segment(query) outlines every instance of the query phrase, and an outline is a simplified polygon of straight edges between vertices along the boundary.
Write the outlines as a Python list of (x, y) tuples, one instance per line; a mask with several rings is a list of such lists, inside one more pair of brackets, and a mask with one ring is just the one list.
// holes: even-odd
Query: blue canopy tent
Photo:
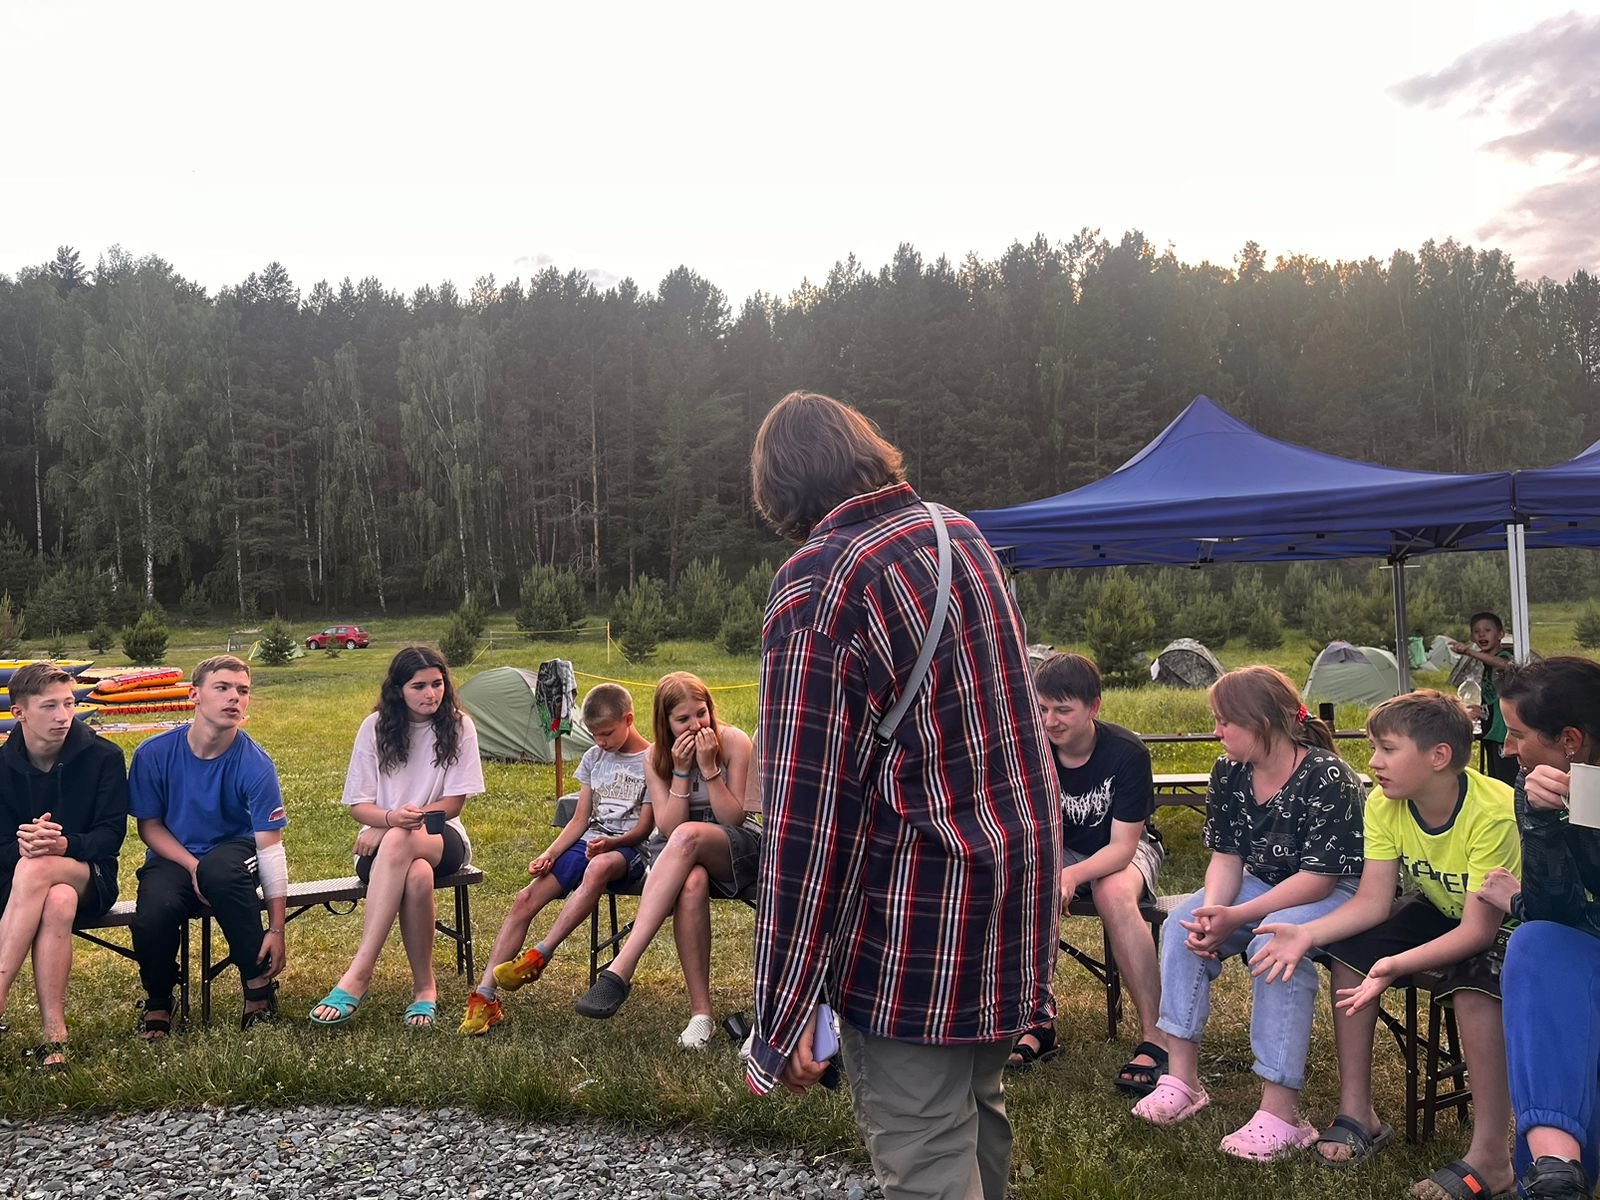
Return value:
[(1519, 518), (1525, 523), (1528, 545), (1538, 548), (1561, 546), (1600, 547), (1600, 441), (1569, 461), (1552, 467), (1518, 471), (1514, 477), (1515, 503)]
[[(1139, 453), (1107, 477), (1062, 495), (1011, 507), (969, 514), (1001, 557), (1013, 570), (1143, 564), (1191, 565), (1379, 556), (1397, 565), (1414, 555), (1443, 551), (1497, 549), (1509, 545), (1506, 528), (1516, 520), (1509, 472), (1476, 475), (1442, 474), (1383, 467), (1318, 452), (1265, 436), (1200, 395)], [(1406, 637), (1404, 571), (1394, 571), (1397, 639), (1403, 649)], [(1523, 567), (1513, 548), (1513, 595)], [(1517, 632), (1519, 646), (1526, 646), (1526, 626)], [(1402, 666), (1402, 687), (1409, 687), (1408, 671)]]

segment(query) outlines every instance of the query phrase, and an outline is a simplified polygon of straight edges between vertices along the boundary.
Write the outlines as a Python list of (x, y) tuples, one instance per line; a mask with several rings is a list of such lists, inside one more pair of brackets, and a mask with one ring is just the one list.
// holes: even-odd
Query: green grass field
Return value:
[[(611, 1023), (591, 1023), (570, 1012), (587, 979), (581, 932), (568, 942), (542, 980), (507, 998), (508, 1021), (484, 1039), (464, 1039), (453, 1033), (469, 984), (456, 976), (450, 943), (435, 947), (441, 997), (440, 1031), (422, 1036), (403, 1029), (399, 1015), (412, 996), (397, 933), (379, 967), (369, 998), (350, 1026), (330, 1031), (308, 1025), (305, 1012), (338, 978), (355, 946), (360, 917), (314, 912), (292, 923), (279, 1024), (241, 1035), (235, 974), (219, 979), (217, 1012), (209, 1029), (195, 1023), (165, 1044), (145, 1046), (133, 1038), (140, 988), (131, 962), (79, 942), (69, 1002), (72, 1068), (61, 1077), (31, 1073), (16, 1052), (39, 1033), (30, 975), (25, 968), (7, 1008), (11, 1048), (0, 1057), (0, 1113), (36, 1116), (71, 1110), (326, 1101), (452, 1105), (532, 1116), (584, 1114), (657, 1126), (691, 1124), (742, 1141), (806, 1146), (816, 1154), (862, 1156), (845, 1097), (816, 1090), (803, 1098), (749, 1096), (733, 1046), (720, 1035), (705, 1055), (682, 1051), (675, 1038), (689, 1014), (670, 936), (664, 932), (644, 959), (631, 1000)], [(1247, 976), (1233, 963), (1225, 971), (1202, 1055), (1213, 1107), (1175, 1132), (1156, 1132), (1135, 1121), (1109, 1082), (1137, 1029), (1129, 1014), (1119, 1044), (1104, 1041), (1104, 994), (1077, 965), (1063, 959), (1057, 982), (1065, 1053), (1013, 1083), (1009, 1107), (1016, 1128), (1015, 1183), (1022, 1197), (1191, 1195), (1242, 1199), (1264, 1189), (1343, 1196), (1389, 1195), (1464, 1151), (1466, 1139), (1449, 1118), (1432, 1145), (1394, 1147), (1367, 1169), (1335, 1174), (1302, 1160), (1266, 1168), (1245, 1167), (1216, 1153), (1216, 1142), (1253, 1112), (1259, 1089), (1250, 1071)], [(352, 738), (396, 646), (438, 634), (443, 619), (363, 620), (376, 639), (371, 650), (309, 655), (284, 668), (257, 668), (249, 731), (276, 759), (291, 820), (286, 836), (293, 879), (348, 875), (355, 828), (338, 802)], [(487, 882), (474, 895), (475, 934), (480, 963), (531, 857), (549, 842), (556, 789), (552, 767), (487, 764), (487, 794), (472, 801), (464, 814)], [(754, 658), (730, 658), (704, 643), (668, 643), (646, 667), (606, 660), (604, 636), (533, 644), (496, 633), (493, 645), (462, 676), (496, 665), (536, 666), (543, 658), (567, 657), (583, 675), (632, 680), (642, 729), (650, 728), (650, 681), (669, 669), (693, 669), (713, 685), (722, 717), (749, 730), (755, 719)], [(724, 904), (714, 910), (713, 983), (717, 1017), (749, 1008), (751, 914), (743, 906)], [(1203, 694), (1151, 689), (1109, 693), (1104, 715), (1144, 732), (1210, 731)], [(1173, 893), (1197, 886), (1205, 865), (1196, 813), (1168, 808), (1160, 817), (1172, 854), (1162, 889)], [(1306, 1111), (1321, 1124), (1333, 1115), (1337, 1083), (1327, 1011), (1322, 1006), (1312, 1051)], [(169, 662), (186, 668), (223, 647), (226, 629), (174, 630)], [(1385, 1038), (1375, 1056), (1381, 1109), (1399, 1125), (1400, 1056)], [(1265, 658), (1302, 679), (1311, 653), (1296, 641), (1267, 656), (1225, 646), (1219, 655), (1228, 667)], [(1157, 771), (1205, 770), (1216, 752), (1204, 745), (1158, 749)], [(1546, 654), (1571, 648), (1571, 613), (1540, 614), (1538, 646)], [(142, 849), (131, 831), (122, 859), (122, 895), (130, 898)], [(1099, 946), (1095, 923), (1074, 920), (1065, 935), (1086, 948)], [(1339, 724), (1358, 728), (1365, 712), (1341, 708)], [(1364, 743), (1343, 743), (1357, 766), (1366, 762)], [(116, 735), (130, 753), (141, 736)]]

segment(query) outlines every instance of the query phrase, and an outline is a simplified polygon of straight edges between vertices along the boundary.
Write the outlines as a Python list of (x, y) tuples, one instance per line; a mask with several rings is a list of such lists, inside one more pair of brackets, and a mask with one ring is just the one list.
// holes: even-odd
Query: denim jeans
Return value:
[[(1255, 936), (1255, 924), (1273, 922), (1304, 924), (1334, 910), (1351, 897), (1357, 884), (1354, 877), (1343, 881), (1324, 900), (1276, 911), (1233, 932), (1213, 959), (1197, 955), (1185, 945), (1189, 931), (1181, 927), (1204, 902), (1204, 889), (1184, 899), (1164, 924), (1161, 941), (1161, 1006), (1158, 1027), (1171, 1036), (1199, 1042), (1209, 1016), (1211, 986), (1226, 959), (1243, 951), (1252, 955), (1269, 939)], [(1251, 1038), (1255, 1058), (1254, 1071), (1266, 1081), (1297, 1090), (1303, 1086), (1319, 980), (1316, 966), (1308, 957), (1301, 960), (1290, 980), (1267, 983), (1265, 974), (1254, 978)], [(1242, 904), (1263, 896), (1270, 886), (1245, 871), (1235, 904)]]

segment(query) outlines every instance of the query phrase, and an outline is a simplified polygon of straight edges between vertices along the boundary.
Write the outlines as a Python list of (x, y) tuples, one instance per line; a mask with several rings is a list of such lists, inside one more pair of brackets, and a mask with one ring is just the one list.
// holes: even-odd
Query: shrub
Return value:
[(1306, 606), (1303, 627), (1313, 650), (1319, 650), (1331, 641), (1342, 640), (1355, 645), (1384, 645), (1392, 640), (1392, 633), (1380, 610), (1384, 607), (1369, 595), (1358, 592), (1340, 581), (1332, 580), (1317, 586)]
[(701, 640), (710, 640), (718, 635), (728, 606), (732, 586), (717, 557), (713, 557), (708, 564), (696, 558), (680, 573), (674, 595), (679, 627), (684, 636)]
[(89, 628), (93, 622), (92, 598), (83, 589), (84, 579), (74, 577), (85, 574), (62, 570), (41, 580), (28, 600), (23, 623), (31, 636), (42, 637), (55, 632), (74, 632)]
[(289, 665), (296, 655), (298, 644), (296, 637), (289, 627), (280, 617), (275, 616), (264, 626), (258, 646), (258, 658), (262, 664), (275, 667)]
[(477, 640), (487, 632), (489, 618), (488, 612), (475, 595), (469, 594), (455, 612), (461, 619), (463, 627), (472, 639)]
[(760, 647), (764, 611), (749, 596), (747, 592), (740, 590), (730, 597), (716, 640), (720, 648), (730, 655), (741, 655), (755, 653)]
[(631, 663), (647, 662), (653, 657), (668, 619), (664, 588), (660, 582), (648, 576), (641, 576), (635, 585), (620, 596), (617, 608), (617, 619), (622, 628), (619, 640), (625, 658)]
[(764, 613), (776, 570), (775, 566), (768, 560), (763, 560), (751, 567), (739, 584), (739, 589), (747, 594)]
[(1107, 683), (1119, 685), (1135, 685), (1147, 680), (1146, 659), (1155, 631), (1155, 624), (1134, 583), (1122, 571), (1107, 574), (1100, 588), (1096, 603), (1083, 614), (1084, 637)]
[(110, 625), (102, 621), (96, 625), (89, 638), (88, 644), (91, 650), (97, 654), (107, 654), (117, 645), (117, 633)]
[(21, 638), (16, 613), (9, 590), (0, 596), (0, 656), (15, 658), (21, 649)]
[(1228, 599), (1222, 595), (1208, 590), (1191, 596), (1180, 608), (1177, 618), (1176, 631), (1179, 635), (1192, 638), (1210, 647), (1220, 646), (1230, 636), (1234, 615)]
[(515, 617), (518, 629), (524, 633), (566, 629), (576, 624), (585, 615), (582, 586), (576, 574), (569, 570), (543, 565), (532, 567), (524, 576), (519, 590), (519, 605)]
[(1575, 627), (1575, 638), (1580, 646), (1587, 649), (1600, 649), (1600, 610), (1591, 605), (1577, 621)]
[(450, 666), (459, 668), (468, 665), (473, 659), (477, 651), (478, 637), (471, 631), (470, 618), (459, 609), (452, 614), (439, 644), (440, 651)]
[(146, 609), (132, 627), (124, 630), (122, 636), (123, 653), (136, 665), (151, 666), (162, 664), (165, 656), (168, 640), (168, 631), (155, 609)]
[(53, 632), (45, 647), (45, 656), (52, 660), (64, 660), (67, 656), (68, 646), (66, 637), (59, 630)]
[(1282, 625), (1275, 610), (1269, 605), (1259, 605), (1251, 616), (1244, 633), (1247, 644), (1252, 650), (1265, 651), (1275, 650), (1282, 644), (1284, 635)]

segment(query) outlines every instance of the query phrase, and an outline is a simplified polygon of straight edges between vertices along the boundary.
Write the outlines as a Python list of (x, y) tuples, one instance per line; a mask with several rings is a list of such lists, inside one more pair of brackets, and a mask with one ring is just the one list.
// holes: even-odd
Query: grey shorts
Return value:
[[(1144, 883), (1145, 894), (1141, 902), (1152, 901), (1157, 897), (1157, 876), (1167, 854), (1164, 845), (1146, 833), (1137, 844), (1131, 865), (1138, 869)], [(1088, 856), (1063, 847), (1061, 860), (1063, 868), (1084, 861)], [(1074, 898), (1086, 900), (1091, 899), (1091, 884), (1080, 885)]]

